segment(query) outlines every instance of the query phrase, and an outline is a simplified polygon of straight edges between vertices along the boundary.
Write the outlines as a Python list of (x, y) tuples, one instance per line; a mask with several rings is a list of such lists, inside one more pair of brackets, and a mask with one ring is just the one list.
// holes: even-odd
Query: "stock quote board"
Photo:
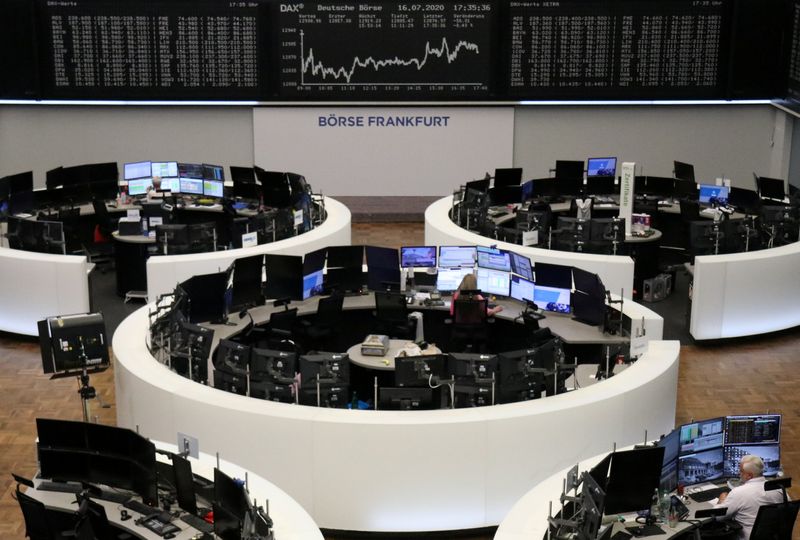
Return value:
[(558, 97), (591, 98), (702, 98), (719, 97), (724, 94), (731, 7), (729, 0), (665, 0), (657, 2), (590, 0), (511, 0), (509, 5), (506, 53), (507, 77), (507, 94), (513, 97), (550, 99)]
[(279, 34), (279, 96), (291, 99), (334, 99), (338, 100), (383, 99), (400, 100), (482, 98), (490, 95), (493, 85), (496, 8), (494, 0), (493, 1), (393, 2), (375, 1), (355, 2), (329, 1), (280, 4), (276, 30)]
[(266, 86), (265, 15), (266, 5), (257, 2), (175, 1), (136, 2), (100, 0), (39, 0), (38, 13), (43, 48), (40, 53), (42, 93), (47, 97), (60, 98), (120, 99), (133, 98), (184, 99), (257, 99), (264, 95)]

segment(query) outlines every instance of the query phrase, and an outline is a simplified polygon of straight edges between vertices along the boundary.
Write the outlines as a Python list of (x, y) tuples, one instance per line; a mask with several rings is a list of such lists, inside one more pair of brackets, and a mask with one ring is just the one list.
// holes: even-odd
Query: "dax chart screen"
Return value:
[(279, 92), (282, 97), (308, 99), (379, 98), (402, 99), (471, 98), (489, 96), (493, 77), (492, 44), (495, 40), (496, 4), (492, 1), (475, 1), (434, 3), (384, 2), (335, 2), (280, 3), (278, 20), (280, 87)]

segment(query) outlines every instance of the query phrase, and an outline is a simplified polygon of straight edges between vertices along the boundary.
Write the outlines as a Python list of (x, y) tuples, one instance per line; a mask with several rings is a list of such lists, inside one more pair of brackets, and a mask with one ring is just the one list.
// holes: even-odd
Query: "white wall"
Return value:
[[(590, 156), (612, 155), (644, 166), (644, 174), (671, 175), (673, 159), (695, 164), (698, 179), (708, 179), (724, 174), (731, 177), (735, 186), (752, 187), (752, 171), (770, 177), (787, 178), (792, 143), (793, 119), (772, 105), (728, 106), (664, 106), (574, 107), (570, 106), (520, 107), (515, 108), (513, 155), (515, 165), (524, 167), (526, 178), (546, 176), (556, 159), (584, 159)], [(158, 107), (144, 106), (116, 107), (2, 106), (0, 110), (0, 176), (34, 169), (36, 185), (43, 185), (45, 171), (56, 166), (111, 160), (120, 162), (150, 159), (217, 162), (226, 165), (250, 165), (254, 160), (253, 109), (246, 107)], [(350, 185), (326, 185), (326, 194), (350, 193)], [(258, 163), (269, 169), (271, 163)], [(309, 150), (310, 161), (316, 150)], [(475, 177), (486, 171), (476, 170)], [(456, 186), (447, 186), (445, 193)]]
[(166, 160), (248, 166), (253, 164), (252, 107), (211, 107), (95, 106), (0, 106), (0, 176), (33, 170), (35, 187), (43, 187), (47, 170), (60, 166), (69, 166), (95, 162), (116, 161), (121, 164), (125, 162), (148, 160)]
[(588, 157), (618, 156), (620, 161), (637, 162), (637, 173), (658, 176), (672, 176), (673, 160), (694, 164), (697, 181), (707, 181), (723, 175), (730, 178), (734, 186), (754, 189), (753, 171), (763, 176), (787, 178), (791, 145), (791, 119), (782, 111), (770, 105), (721, 105), (717, 106), (651, 106), (521, 107), (516, 110), (514, 165), (524, 167), (524, 178), (546, 177), (557, 159), (584, 160)]

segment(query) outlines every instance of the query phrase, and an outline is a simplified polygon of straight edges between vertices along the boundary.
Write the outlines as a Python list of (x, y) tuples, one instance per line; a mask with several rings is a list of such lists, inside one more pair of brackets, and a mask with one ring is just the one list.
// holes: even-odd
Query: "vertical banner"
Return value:
[(622, 165), (620, 186), (619, 205), (619, 217), (625, 218), (625, 236), (631, 236), (631, 223), (633, 206), (634, 192), (635, 162), (624, 162)]

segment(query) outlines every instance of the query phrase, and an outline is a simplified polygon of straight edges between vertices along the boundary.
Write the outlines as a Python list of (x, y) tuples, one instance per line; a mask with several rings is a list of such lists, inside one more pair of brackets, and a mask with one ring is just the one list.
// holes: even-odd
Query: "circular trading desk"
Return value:
[[(129, 316), (116, 331), (113, 344), (117, 362), (115, 369), (118, 425), (139, 428), (155, 438), (172, 439), (178, 431), (199, 438), (201, 447), (217, 449), (223, 456), (271, 480), (301, 504), (322, 528), (354, 531), (393, 532), (460, 530), (496, 526), (519, 498), (534, 485), (555, 471), (609, 448), (613, 441), (625, 446), (641, 440), (645, 429), (654, 434), (668, 431), (673, 426), (676, 402), (679, 343), (649, 340), (637, 362), (617, 376), (584, 389), (539, 400), (478, 408), (422, 411), (386, 411), (327, 409), (270, 402), (224, 392), (183, 378), (155, 360), (147, 349), (148, 305)], [(633, 301), (625, 303), (624, 313), (635, 322), (648, 311), (655, 320), (661, 319)], [(645, 339), (660, 339), (661, 326), (654, 322)], [(237, 329), (217, 326), (218, 334), (232, 335)], [(265, 320), (263, 314), (253, 310), (256, 323)], [(514, 316), (510, 308), (499, 315)]]
[(452, 221), (449, 213), (453, 204), (453, 196), (447, 196), (431, 204), (425, 211), (425, 245), (497, 245), (500, 249), (510, 250), (528, 256), (535, 262), (573, 266), (598, 274), (607, 289), (626, 298), (632, 297), (634, 278), (634, 261), (632, 257), (569, 252), (522, 246), (492, 239), (467, 230)]
[(324, 205), (327, 216), (323, 222), (312, 230), (290, 238), (251, 247), (195, 254), (154, 256), (148, 259), (146, 265), (146, 278), (148, 298), (154, 300), (163, 294), (172, 292), (177, 284), (195, 275), (217, 272), (226, 268), (237, 258), (266, 254), (301, 255), (332, 245), (349, 245), (351, 241), (351, 213), (342, 203), (328, 197), (324, 197)]

